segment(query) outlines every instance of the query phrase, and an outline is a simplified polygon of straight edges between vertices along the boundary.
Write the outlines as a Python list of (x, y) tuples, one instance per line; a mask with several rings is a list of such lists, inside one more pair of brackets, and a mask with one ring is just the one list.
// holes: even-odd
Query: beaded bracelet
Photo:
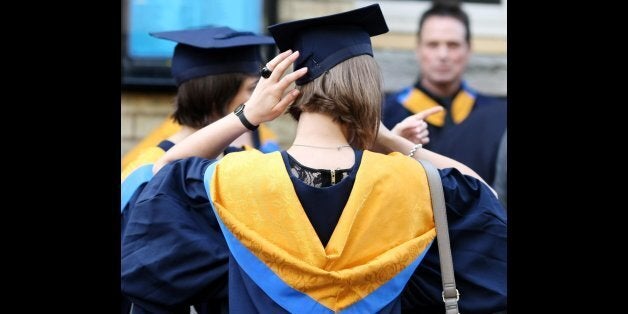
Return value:
[(415, 144), (413, 148), (411, 150), (408, 155), (409, 157), (413, 157), (417, 150), (421, 148), (422, 146), (422, 144), (418, 143), (420, 144)]

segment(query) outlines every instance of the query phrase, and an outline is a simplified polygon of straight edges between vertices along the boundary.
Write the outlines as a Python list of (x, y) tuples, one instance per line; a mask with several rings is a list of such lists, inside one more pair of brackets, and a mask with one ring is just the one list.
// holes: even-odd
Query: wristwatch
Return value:
[(244, 115), (243, 111), (245, 107), (244, 103), (240, 105), (234, 110), (234, 113), (240, 120), (243, 125), (248, 129), (252, 131), (254, 131), (259, 127), (257, 126), (252, 124), (248, 121)]

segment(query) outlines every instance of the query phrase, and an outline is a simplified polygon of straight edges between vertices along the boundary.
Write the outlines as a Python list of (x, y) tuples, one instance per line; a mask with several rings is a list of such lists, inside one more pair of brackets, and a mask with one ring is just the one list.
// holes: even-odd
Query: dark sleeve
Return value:
[[(463, 175), (456, 169), (449, 168), (439, 170), (442, 179), (446, 205), (455, 276), (457, 288), (460, 293), (459, 308), (461, 313), (493, 313), (506, 309), (506, 268), (507, 222), (504, 210), (489, 188), (478, 180), (469, 176)], [(442, 285), (437, 244), (435, 240), (425, 257), (411, 278), (403, 293), (402, 304), (404, 312), (444, 313), (444, 307), (441, 295)]]
[(140, 194), (130, 215), (122, 242), (121, 283), (122, 292), (134, 303), (134, 307), (153, 313), (167, 313), (189, 312), (189, 305), (201, 300), (225, 298), (227, 285), (228, 250), (208, 199), (203, 183), (204, 170), (214, 161), (197, 158), (189, 158), (169, 164), (159, 171)]
[(143, 183), (145, 184), (140, 185), (136, 191), (135, 191), (122, 211), (121, 216), (121, 238), (123, 238), (129, 218), (131, 214), (130, 214), (133, 210), (133, 208), (141, 192), (145, 187), (147, 183)]

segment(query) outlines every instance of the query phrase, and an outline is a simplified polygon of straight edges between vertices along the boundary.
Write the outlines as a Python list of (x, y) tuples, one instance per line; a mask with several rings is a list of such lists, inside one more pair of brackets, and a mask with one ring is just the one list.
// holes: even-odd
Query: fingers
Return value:
[(426, 117), (436, 113), (440, 112), (444, 110), (444, 107), (440, 106), (436, 106), (422, 111), (412, 116), (416, 119), (420, 119), (422, 120), (426, 118)]
[(415, 133), (411, 134), (407, 136), (402, 136), (414, 143), (425, 144), (429, 143), (429, 138), (428, 134), (429, 134), (426, 130), (425, 132)]
[(414, 143), (427, 144), (429, 141), (429, 131), (426, 129), (415, 129), (412, 135), (412, 139), (411, 139)]
[(296, 51), (295, 52), (288, 55), (282, 59), (280, 59), (280, 61), (274, 68), (270, 78), (268, 79), (271, 79), (275, 81), (279, 81), (280, 78), (284, 75), (286, 71), (298, 57), (300, 52)]
[(260, 70), (260, 80), (263, 79), (269, 79), (277, 65), (280, 62), (290, 55), (292, 52), (289, 48), (289, 50), (283, 52), (278, 55), (270, 61)]
[(414, 116), (410, 116), (394, 126), (392, 130), (395, 134), (410, 133), (417, 133), (427, 129), (427, 123), (422, 120), (415, 120)]
[(276, 81), (280, 79), (288, 68), (299, 56), (299, 52), (297, 51), (293, 53), (291, 49), (290, 49), (281, 53), (274, 58), (266, 64), (266, 68), (270, 69), (272, 72), (270, 76), (266, 80), (274, 80)]
[(307, 67), (304, 67), (283, 77), (277, 84), (278, 88), (282, 89), (280, 90), (284, 90), (289, 87), (288, 86), (307, 73), (308, 69)]
[(307, 68), (302, 68), (294, 72), (287, 75), (281, 79), (284, 74), (288, 68), (292, 65), (299, 55), (298, 51), (293, 52), (290, 50), (288, 50), (278, 55), (266, 64), (267, 68), (271, 69), (272, 73), (267, 80), (277, 81), (279, 83), (275, 87), (284, 90), (291, 84), (301, 77), (307, 72)]
[(395, 125), (391, 130), (394, 133), (398, 135), (402, 135), (401, 134), (406, 132), (406, 130), (413, 128), (417, 126), (418, 126), (419, 121), (415, 120), (413, 116), (410, 116)]
[(391, 131), (395, 134), (399, 135), (415, 143), (425, 144), (429, 143), (429, 133), (428, 126), (426, 122), (422, 120), (416, 120), (414, 116), (412, 116), (405, 119), (401, 122), (396, 125)]
[(279, 115), (285, 112), (286, 108), (296, 100), (300, 92), (299, 90), (295, 89), (285, 95), (277, 104), (272, 110), (274, 114)]
[(275, 69), (276, 65), (292, 53), (292, 51), (293, 50), (289, 49), (285, 51), (276, 56), (270, 61), (266, 64), (266, 67), (272, 71)]
[[(308, 69), (307, 67), (304, 67), (283, 77), (276, 85), (279, 89), (283, 91), (290, 85), (298, 79), (307, 73)], [(283, 113), (286, 107), (290, 105), (299, 95), (300, 91), (295, 89), (285, 95), (281, 100), (275, 107), (280, 107), (280, 112)]]
[(292, 65), (299, 55), (298, 51), (294, 52), (287, 50), (274, 58), (265, 65), (272, 72), (268, 78), (261, 77), (259, 82), (248, 101), (245, 109), (247, 117), (251, 122), (264, 122), (272, 120), (284, 112), (287, 107), (295, 101), (299, 94), (299, 90), (292, 90), (284, 95), (284, 93), (292, 83), (307, 73), (308, 69), (305, 67), (284, 76), (288, 68)]

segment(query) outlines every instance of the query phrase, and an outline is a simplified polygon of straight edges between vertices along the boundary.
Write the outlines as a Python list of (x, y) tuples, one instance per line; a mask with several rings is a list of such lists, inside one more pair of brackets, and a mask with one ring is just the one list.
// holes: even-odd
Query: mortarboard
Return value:
[(300, 54), (294, 65), (295, 71), (303, 67), (308, 67), (308, 72), (296, 81), (296, 85), (302, 85), (316, 78), (339, 63), (352, 57), (365, 54), (373, 55), (370, 37), (389, 32), (379, 4), (374, 4), (369, 6), (337, 14), (277, 24), (268, 27), (270, 32), (281, 52), (290, 49), (294, 51), (298, 50)]
[(275, 43), (272, 37), (258, 35), (251, 32), (240, 32), (227, 27), (207, 27), (195, 29), (152, 33), (150, 35), (159, 38), (177, 42), (172, 59), (172, 66), (171, 70), (177, 86), (186, 81), (195, 78), (210, 75), (229, 73), (258, 73), (262, 62), (259, 45)]

